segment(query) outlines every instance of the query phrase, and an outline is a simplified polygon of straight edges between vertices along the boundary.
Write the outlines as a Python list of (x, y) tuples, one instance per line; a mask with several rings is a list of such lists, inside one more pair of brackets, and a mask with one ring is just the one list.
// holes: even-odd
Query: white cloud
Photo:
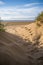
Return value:
[(6, 3), (2, 1), (1, 2), (0, 0), (0, 5), (2, 5)]
[(39, 4), (41, 3), (29, 3), (31, 4), (26, 4), (23, 6), (28, 7)]
[(37, 5), (43, 4), (43, 1), (42, 3), (40, 2), (41, 3), (38, 2), (34, 3), (36, 2), (32, 3), (29, 3), (24, 5), (25, 7)]
[[(34, 7), (24, 8), (12, 7), (8, 7), (0, 8), (0, 17), (4, 20), (12, 20), (10, 19), (15, 20), (23, 20), (21, 19), (26, 20), (30, 20), (34, 19), (37, 15), (39, 13), (42, 11), (43, 11), (43, 8), (35, 6)], [(37, 2), (37, 4), (38, 4), (38, 3)], [(30, 3), (30, 5), (31, 5), (31, 4)]]

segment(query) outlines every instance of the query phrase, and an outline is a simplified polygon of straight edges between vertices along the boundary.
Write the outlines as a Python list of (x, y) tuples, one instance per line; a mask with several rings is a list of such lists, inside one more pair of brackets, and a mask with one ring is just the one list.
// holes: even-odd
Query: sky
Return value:
[(34, 20), (38, 15), (42, 10), (43, 12), (43, 0), (0, 0), (0, 16), (2, 20)]

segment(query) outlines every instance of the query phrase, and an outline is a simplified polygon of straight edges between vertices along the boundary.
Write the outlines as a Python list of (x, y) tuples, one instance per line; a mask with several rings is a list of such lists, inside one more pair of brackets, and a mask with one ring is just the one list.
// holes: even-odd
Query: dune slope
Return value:
[(43, 63), (43, 26), (37, 27), (36, 23), (33, 23), (26, 25), (27, 24), (23, 25), (11, 25), (7, 26), (9, 25), (5, 26), (5, 32), (0, 32), (0, 65), (39, 65), (37, 64), (42, 65)]

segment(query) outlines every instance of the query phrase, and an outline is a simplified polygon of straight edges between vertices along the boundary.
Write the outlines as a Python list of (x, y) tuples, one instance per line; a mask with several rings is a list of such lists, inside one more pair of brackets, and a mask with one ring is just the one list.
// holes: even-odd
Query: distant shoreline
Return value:
[(33, 22), (35, 20), (1, 20), (1, 22)]
[(31, 23), (34, 23), (34, 21), (29, 22), (31, 21), (3, 21), (5, 22), (0, 22), (3, 24), (8, 26), (11, 25), (27, 25)]

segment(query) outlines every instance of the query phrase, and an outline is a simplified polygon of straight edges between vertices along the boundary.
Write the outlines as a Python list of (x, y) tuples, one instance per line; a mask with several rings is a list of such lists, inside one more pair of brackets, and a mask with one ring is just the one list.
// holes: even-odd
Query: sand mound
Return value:
[(36, 23), (32, 23), (28, 25), (24, 24), (26, 25), (10, 25), (5, 27), (6, 31), (7, 32), (0, 32), (0, 65), (39, 65), (37, 64), (42, 65), (43, 65), (43, 26), (37, 27)]
[[(37, 37), (42, 36), (43, 36), (43, 26), (39, 27), (37, 27), (36, 23), (30, 23), (32, 24), (24, 25), (14, 25), (6, 26), (6, 32), (8, 32), (12, 34), (14, 34), (21, 37), (27, 41), (31, 40), (29, 41), (34, 42)], [(42, 39), (42, 37), (40, 38)], [(42, 41), (42, 42), (43, 42), (43, 41)]]

